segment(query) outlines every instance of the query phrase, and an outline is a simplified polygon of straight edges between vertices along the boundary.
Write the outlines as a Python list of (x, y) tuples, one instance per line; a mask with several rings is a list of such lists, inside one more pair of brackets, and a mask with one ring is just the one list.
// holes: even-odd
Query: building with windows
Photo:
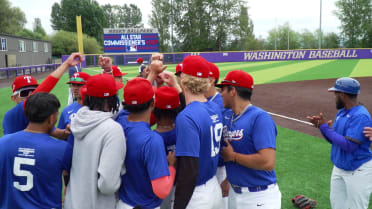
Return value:
[(0, 34), (0, 68), (14, 67), (19, 66), (28, 66), (33, 65), (48, 64), (52, 63), (51, 43), (48, 41), (25, 38), (17, 36), (4, 34)]

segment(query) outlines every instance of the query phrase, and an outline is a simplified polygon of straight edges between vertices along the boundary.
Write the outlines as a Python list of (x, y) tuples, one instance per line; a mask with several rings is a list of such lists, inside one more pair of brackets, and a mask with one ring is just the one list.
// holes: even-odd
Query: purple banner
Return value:
[(311, 60), (334, 59), (372, 59), (372, 49), (324, 49), (322, 50), (292, 50), (284, 51), (286, 50), (276, 51), (257, 51), (235, 52), (224, 52), (188, 53), (184, 55), (199, 55), (211, 62), (233, 62), (256, 61), (273, 61), (296, 60)]

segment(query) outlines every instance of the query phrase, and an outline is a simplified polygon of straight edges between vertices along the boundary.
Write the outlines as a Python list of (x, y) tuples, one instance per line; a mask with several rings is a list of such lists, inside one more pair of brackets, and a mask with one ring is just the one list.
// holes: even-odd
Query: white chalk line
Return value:
[(274, 113), (270, 112), (268, 112), (269, 114), (275, 116), (290, 120), (302, 123), (308, 125), (313, 126), (313, 124), (309, 122), (305, 121), (290, 117)]

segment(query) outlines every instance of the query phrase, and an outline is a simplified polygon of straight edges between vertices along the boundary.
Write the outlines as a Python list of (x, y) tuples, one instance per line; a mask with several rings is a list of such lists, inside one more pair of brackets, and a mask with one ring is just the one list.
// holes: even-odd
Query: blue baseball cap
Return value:
[(348, 77), (344, 77), (336, 80), (334, 87), (329, 88), (328, 91), (331, 92), (336, 92), (334, 91), (341, 92), (351, 94), (359, 94), (360, 92), (360, 83), (356, 80), (352, 78)]

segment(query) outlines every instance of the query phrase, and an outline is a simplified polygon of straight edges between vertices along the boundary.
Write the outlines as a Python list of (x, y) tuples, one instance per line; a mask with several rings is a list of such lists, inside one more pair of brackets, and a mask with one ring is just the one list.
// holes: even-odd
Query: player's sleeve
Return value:
[(65, 122), (66, 124), (65, 119), (65, 110), (63, 110), (60, 116), (57, 128), (61, 129), (65, 129), (66, 127), (66, 126)]
[(178, 115), (176, 119), (176, 134), (177, 138), (176, 143), (176, 152), (175, 154), (177, 157), (182, 156), (194, 157), (199, 158), (200, 149), (199, 128), (191, 118), (184, 114), (180, 115)]
[(364, 135), (363, 132), (364, 127), (368, 126), (370, 121), (370, 118), (366, 115), (362, 114), (360, 115), (356, 115), (351, 118), (347, 128), (346, 130), (345, 137), (348, 140), (352, 141), (356, 143), (361, 143), (368, 140)]
[(276, 149), (276, 140), (277, 130), (274, 122), (270, 115), (265, 112), (261, 112), (255, 119), (255, 121), (252, 135), (255, 148), (257, 151), (263, 149), (267, 148), (271, 148)]
[(126, 153), (126, 146), (124, 133), (120, 125), (115, 122), (115, 125), (108, 129), (105, 135), (107, 137), (104, 143), (102, 150), (97, 172), (98, 172), (99, 176), (97, 185), (100, 192), (104, 194), (113, 194), (119, 189), (121, 182), (120, 176), (125, 173), (124, 161)]
[(62, 161), (62, 168), (68, 172), (69, 174), (70, 172), (72, 161), (73, 148), (69, 143), (65, 143), (63, 144), (67, 144), (66, 145)]
[(157, 134), (153, 132), (152, 134), (152, 138), (149, 140), (147, 142), (144, 146), (144, 153), (143, 153), (145, 161), (145, 165), (147, 169), (147, 171), (151, 180), (154, 180), (164, 176), (170, 176), (169, 172), (167, 158), (165, 152), (164, 143), (161, 137)]
[(339, 134), (329, 127), (327, 123), (323, 124), (319, 127), (322, 134), (323, 135), (324, 135), (326, 139), (330, 141), (331, 144), (336, 144), (340, 146), (340, 148), (347, 152), (353, 152), (358, 146), (358, 142), (356, 141), (346, 140), (348, 139), (340, 134)]

